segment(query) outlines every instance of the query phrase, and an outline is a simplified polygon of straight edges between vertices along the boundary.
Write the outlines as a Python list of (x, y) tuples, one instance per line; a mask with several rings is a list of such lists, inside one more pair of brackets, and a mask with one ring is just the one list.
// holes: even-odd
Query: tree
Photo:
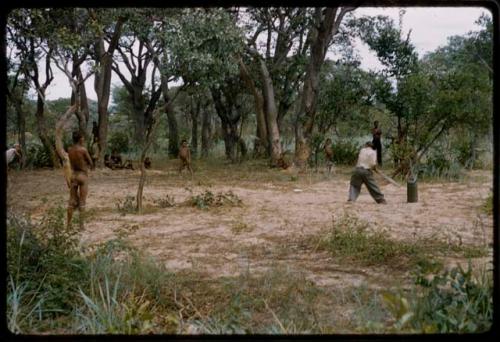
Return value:
[(303, 86), (300, 95), (299, 105), (296, 112), (295, 141), (295, 160), (297, 165), (302, 169), (306, 166), (306, 162), (310, 155), (310, 147), (316, 113), (318, 87), (319, 83), (319, 74), (325, 58), (327, 50), (333, 37), (338, 31), (341, 23), (345, 15), (355, 9), (351, 7), (315, 8), (308, 38), (310, 42), (310, 54), (306, 69)]
[[(98, 145), (99, 149), (98, 154), (98, 166), (103, 166), (104, 150), (105, 152), (107, 147), (108, 119), (108, 108), (110, 96), (111, 75), (113, 60), (113, 54), (117, 47), (119, 39), (121, 35), (123, 25), (127, 18), (125, 14), (117, 10), (103, 9), (89, 9), (89, 14), (91, 18), (91, 24), (95, 31), (96, 35), (93, 47), (93, 57), (95, 64), (94, 89), (97, 95), (98, 119)], [(109, 45), (106, 49), (105, 42)]]

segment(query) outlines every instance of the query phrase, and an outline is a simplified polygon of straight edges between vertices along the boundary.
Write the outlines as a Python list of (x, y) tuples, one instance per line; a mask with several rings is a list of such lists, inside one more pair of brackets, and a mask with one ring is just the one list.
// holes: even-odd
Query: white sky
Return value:
[[(482, 13), (487, 13), (491, 18), (491, 13), (484, 8), (478, 7), (453, 7), (449, 8), (429, 7), (411, 7), (406, 9), (403, 21), (403, 32), (406, 34), (410, 29), (412, 30), (410, 38), (420, 56), (439, 47), (447, 43), (447, 38), (454, 35), (462, 35), (470, 31), (479, 29), (479, 27), (474, 23)], [(71, 91), (66, 78), (58, 69), (54, 68), (54, 79), (48, 89), (46, 94), (47, 98), (51, 100), (63, 97), (64, 98), (70, 97)], [(353, 13), (354, 16), (359, 17), (365, 15), (375, 16), (378, 15), (386, 15), (394, 19), (397, 25), (401, 7), (386, 8), (382, 7), (365, 7), (356, 9)], [(362, 62), (361, 67), (367, 70), (376, 70), (380, 69), (380, 64), (375, 56), (366, 45), (358, 41), (356, 47), (361, 57)], [(96, 100), (96, 94), (93, 88), (93, 76), (86, 81), (87, 96), (91, 99)], [(122, 84), (118, 77), (113, 72), (112, 81), (112, 85), (122, 86)]]

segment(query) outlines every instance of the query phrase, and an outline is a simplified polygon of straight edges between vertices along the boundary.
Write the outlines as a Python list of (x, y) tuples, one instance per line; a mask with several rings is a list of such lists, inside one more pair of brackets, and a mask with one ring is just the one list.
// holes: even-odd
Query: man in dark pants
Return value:
[(354, 202), (359, 196), (362, 184), (365, 184), (370, 194), (378, 204), (387, 204), (384, 196), (380, 190), (373, 177), (373, 170), (376, 170), (377, 164), (376, 157), (376, 153), (371, 142), (367, 142), (364, 147), (360, 150), (356, 167), (350, 181), (349, 197), (348, 202)]
[(379, 127), (378, 126), (379, 122), (378, 121), (374, 121), (374, 126), (372, 129), (372, 134), (373, 138), (372, 143), (377, 152), (377, 161), (378, 165), (382, 166), (382, 152), (381, 137), (382, 133)]

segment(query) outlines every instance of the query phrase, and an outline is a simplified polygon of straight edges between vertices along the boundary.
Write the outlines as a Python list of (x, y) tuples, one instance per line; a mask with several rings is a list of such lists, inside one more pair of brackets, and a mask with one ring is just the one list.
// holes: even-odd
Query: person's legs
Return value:
[(70, 189), (70, 196), (68, 204), (67, 213), (67, 227), (70, 227), (73, 214), (75, 208), (78, 208), (79, 204), (78, 187), (78, 183), (72, 179)]
[(384, 196), (376, 183), (374, 178), (372, 172), (368, 170), (365, 171), (367, 171), (364, 175), (363, 180), (370, 194), (374, 199), (377, 203), (384, 203), (386, 202)]
[(351, 177), (349, 193), (349, 197), (348, 201), (350, 201), (355, 202), (358, 197), (360, 193), (361, 187), (363, 180), (360, 174), (360, 169), (356, 168), (352, 176)]
[(79, 187), (79, 225), (80, 229), (84, 229), (85, 212), (86, 204), (86, 199), (88, 192), (88, 177), (84, 174), (80, 174), (78, 175)]

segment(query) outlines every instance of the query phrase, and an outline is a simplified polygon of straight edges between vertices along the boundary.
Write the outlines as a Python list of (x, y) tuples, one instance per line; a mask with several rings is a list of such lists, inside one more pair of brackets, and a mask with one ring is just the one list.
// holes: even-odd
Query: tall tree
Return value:
[(108, 123), (109, 116), (108, 107), (110, 98), (113, 57), (115, 51), (122, 33), (123, 25), (127, 18), (126, 14), (115, 10), (105, 9), (89, 9), (89, 13), (92, 20), (91, 24), (94, 28), (96, 37), (94, 42), (93, 57), (95, 64), (94, 89), (97, 96), (98, 124), (98, 166), (103, 166), (104, 153), (107, 147)]
[(326, 53), (334, 35), (338, 32), (341, 23), (345, 15), (355, 9), (352, 7), (337, 7), (333, 8), (316, 8), (314, 14), (309, 32), (308, 40), (310, 41), (310, 54), (306, 69), (303, 86), (300, 95), (300, 101), (296, 113), (295, 140), (295, 159), (299, 168), (303, 169), (310, 155), (310, 146), (316, 112), (317, 99), (319, 80), (319, 74), (325, 59)]

